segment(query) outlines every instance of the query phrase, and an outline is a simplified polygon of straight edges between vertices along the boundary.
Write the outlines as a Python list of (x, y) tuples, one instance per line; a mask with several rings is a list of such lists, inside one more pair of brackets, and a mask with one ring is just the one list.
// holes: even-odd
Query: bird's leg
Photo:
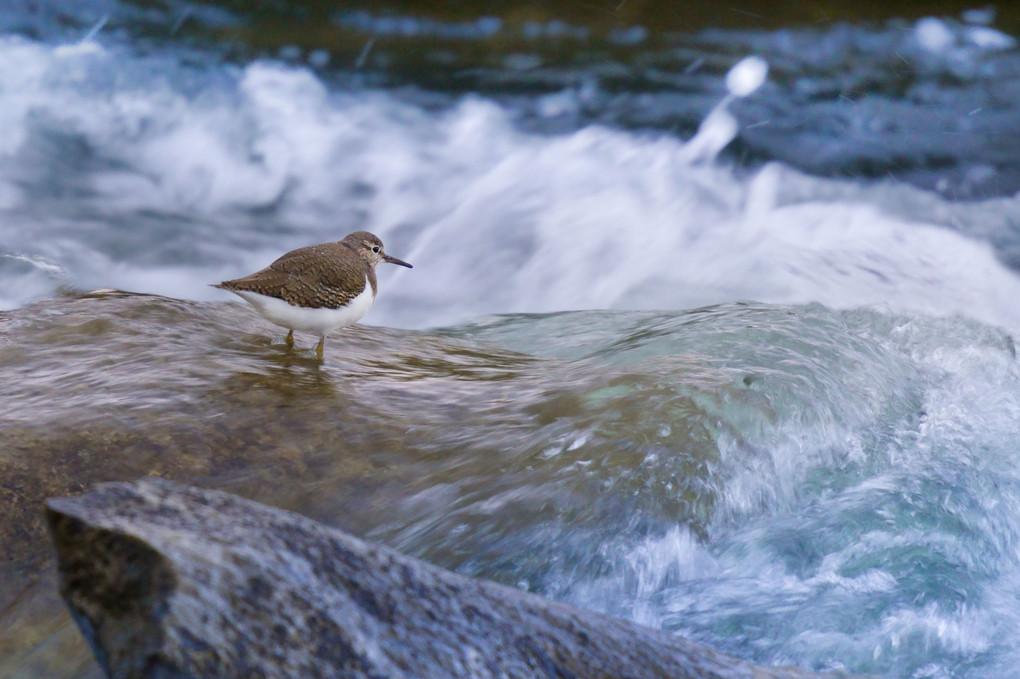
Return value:
[(321, 361), (323, 358), (323, 352), (325, 336), (321, 337), (320, 336), (320, 340), (316, 347), (316, 352), (317, 356)]
[(285, 339), (285, 342), (287, 346), (292, 348), (294, 345), (294, 341), (293, 330), (291, 329)]

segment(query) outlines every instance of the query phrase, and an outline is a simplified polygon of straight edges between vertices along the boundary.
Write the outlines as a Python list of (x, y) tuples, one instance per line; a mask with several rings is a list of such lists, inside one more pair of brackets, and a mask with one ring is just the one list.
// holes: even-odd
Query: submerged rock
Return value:
[(819, 676), (793, 669), (752, 666), (702, 645), (623, 621), (557, 604), (505, 586), (458, 575), (298, 516), (217, 491), (190, 488), (157, 479), (103, 485), (85, 496), (48, 501), (48, 518), (58, 557), (62, 593), (107, 675), (120, 678), (277, 677), (762, 677)]

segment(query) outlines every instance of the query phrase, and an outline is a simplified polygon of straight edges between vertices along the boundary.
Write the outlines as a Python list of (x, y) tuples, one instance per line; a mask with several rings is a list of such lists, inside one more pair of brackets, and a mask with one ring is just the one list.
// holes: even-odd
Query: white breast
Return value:
[(366, 278), (365, 289), (346, 306), (337, 309), (319, 308), (315, 309), (292, 305), (281, 299), (249, 291), (233, 291), (253, 306), (268, 320), (276, 324), (289, 329), (314, 333), (323, 337), (333, 330), (353, 324), (362, 318), (370, 310), (375, 297), (371, 286)]

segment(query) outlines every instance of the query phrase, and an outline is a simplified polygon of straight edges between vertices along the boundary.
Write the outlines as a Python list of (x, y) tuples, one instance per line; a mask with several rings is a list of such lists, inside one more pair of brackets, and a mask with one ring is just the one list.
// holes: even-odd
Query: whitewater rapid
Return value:
[[(715, 156), (737, 132), (733, 118), (707, 118), (699, 135), (689, 142), (658, 132), (620, 130), (594, 124), (563, 133), (542, 133), (518, 128), (513, 107), (474, 95), (460, 96), (437, 112), (398, 92), (335, 90), (310, 68), (257, 59), (248, 65), (192, 64), (174, 55), (141, 56), (93, 41), (58, 46), (10, 36), (0, 39), (0, 123), (8, 131), (0, 147), (0, 305), (11, 309), (60, 289), (116, 288), (200, 300), (221, 299), (207, 284), (257, 269), (287, 250), (366, 228), (382, 236), (390, 250), (416, 264), (414, 272), (383, 272), (380, 300), (366, 322), (405, 327), (442, 326), (493, 313), (590, 309), (681, 309), (741, 299), (793, 304), (818, 302), (834, 308), (869, 307), (937, 315), (959, 314), (1007, 328), (1020, 328), (1019, 281), (986, 241), (964, 233), (1020, 211), (1016, 197), (963, 204), (893, 180), (868, 182), (810, 177), (777, 161), (748, 171)], [(694, 151), (715, 134), (708, 152)], [(562, 93), (560, 104), (582, 94)]]

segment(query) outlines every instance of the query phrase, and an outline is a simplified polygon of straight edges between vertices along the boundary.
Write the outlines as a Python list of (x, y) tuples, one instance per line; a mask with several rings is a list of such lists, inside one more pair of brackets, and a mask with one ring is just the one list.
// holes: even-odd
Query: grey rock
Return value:
[(62, 594), (108, 677), (163, 679), (257, 677), (439, 678), (632, 677), (636, 678), (795, 677), (820, 676), (795, 669), (753, 666), (702, 645), (623, 621), (571, 608), (514, 589), (449, 572), (295, 515), (216, 491), (191, 488), (156, 479), (101, 485), (85, 496), (49, 500), (48, 520), (58, 557)]

